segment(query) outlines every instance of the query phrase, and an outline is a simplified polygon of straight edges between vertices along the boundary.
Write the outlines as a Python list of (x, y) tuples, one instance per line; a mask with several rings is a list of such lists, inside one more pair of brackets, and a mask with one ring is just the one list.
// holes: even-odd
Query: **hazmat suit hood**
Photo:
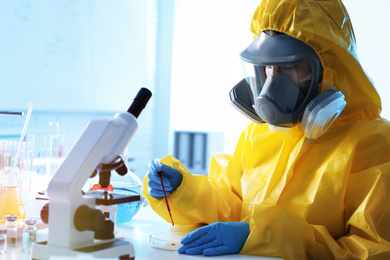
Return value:
[(337, 0), (322, 1), (314, 0), (283, 0), (279, 1), (267, 0), (263, 0), (260, 4), (254, 14), (251, 25), (251, 30), (255, 35), (255, 39), (263, 30), (274, 30), (284, 33), (302, 41), (312, 47), (320, 58), (324, 69), (320, 92), (321, 93), (334, 87), (337, 91), (341, 91), (345, 96), (347, 104), (344, 110), (336, 121), (335, 125), (342, 123), (344, 124), (355, 120), (379, 117), (381, 109), (381, 103), (380, 98), (371, 80), (365, 73), (359, 62), (356, 52), (356, 45), (354, 33), (349, 16), (345, 7), (341, 1)]

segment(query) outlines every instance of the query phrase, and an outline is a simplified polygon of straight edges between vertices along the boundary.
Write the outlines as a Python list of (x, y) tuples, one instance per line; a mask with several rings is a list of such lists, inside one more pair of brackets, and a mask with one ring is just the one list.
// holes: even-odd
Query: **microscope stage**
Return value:
[(112, 192), (102, 191), (94, 190), (96, 191), (92, 191), (86, 192), (84, 196), (93, 197), (95, 198), (96, 205), (113, 205), (131, 202), (136, 201), (141, 201), (141, 199), (140, 195), (127, 195), (125, 194)]

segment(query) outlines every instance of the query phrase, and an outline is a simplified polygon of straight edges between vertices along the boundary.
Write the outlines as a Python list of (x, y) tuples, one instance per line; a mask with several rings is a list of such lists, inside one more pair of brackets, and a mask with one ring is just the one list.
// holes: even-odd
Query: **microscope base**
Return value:
[(38, 243), (33, 245), (32, 260), (47, 260), (50, 256), (54, 255), (65, 256), (78, 256), (86, 254), (91, 255), (97, 258), (112, 258), (117, 257), (121, 260), (135, 260), (135, 254), (133, 246), (130, 242), (120, 239), (113, 239), (108, 241), (97, 242), (91, 245), (80, 248), (72, 249), (66, 248), (47, 245), (46, 242)]

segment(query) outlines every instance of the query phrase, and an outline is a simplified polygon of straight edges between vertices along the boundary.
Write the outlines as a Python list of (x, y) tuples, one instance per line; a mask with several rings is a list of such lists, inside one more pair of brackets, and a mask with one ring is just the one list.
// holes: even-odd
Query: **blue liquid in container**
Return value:
[(124, 185), (122, 186), (114, 186), (114, 192), (119, 193), (130, 195), (134, 194), (135, 195), (140, 195), (141, 200), (139, 201), (134, 201), (126, 203), (118, 204), (117, 205), (116, 221), (116, 225), (121, 226), (125, 226), (125, 225), (130, 223), (131, 221), (136, 215), (140, 210), (145, 200), (142, 194), (142, 187), (135, 187)]

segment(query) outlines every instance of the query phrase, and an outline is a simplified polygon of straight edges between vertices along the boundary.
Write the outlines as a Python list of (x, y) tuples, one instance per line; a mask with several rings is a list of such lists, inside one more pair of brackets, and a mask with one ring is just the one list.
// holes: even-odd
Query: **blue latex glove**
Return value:
[[(167, 196), (178, 188), (182, 181), (182, 175), (177, 169), (167, 165), (161, 164), (161, 169), (163, 173), (163, 181), (165, 189)], [(161, 183), (160, 178), (157, 173), (157, 168), (155, 162), (151, 161), (148, 165), (149, 170), (148, 171), (148, 194), (154, 198), (159, 199), (163, 198), (164, 195)]]
[(195, 230), (184, 237), (181, 242), (184, 245), (177, 250), (181, 254), (193, 255), (202, 254), (206, 256), (212, 256), (237, 253), (241, 251), (250, 233), (249, 224), (245, 222), (218, 222), (205, 226)]

